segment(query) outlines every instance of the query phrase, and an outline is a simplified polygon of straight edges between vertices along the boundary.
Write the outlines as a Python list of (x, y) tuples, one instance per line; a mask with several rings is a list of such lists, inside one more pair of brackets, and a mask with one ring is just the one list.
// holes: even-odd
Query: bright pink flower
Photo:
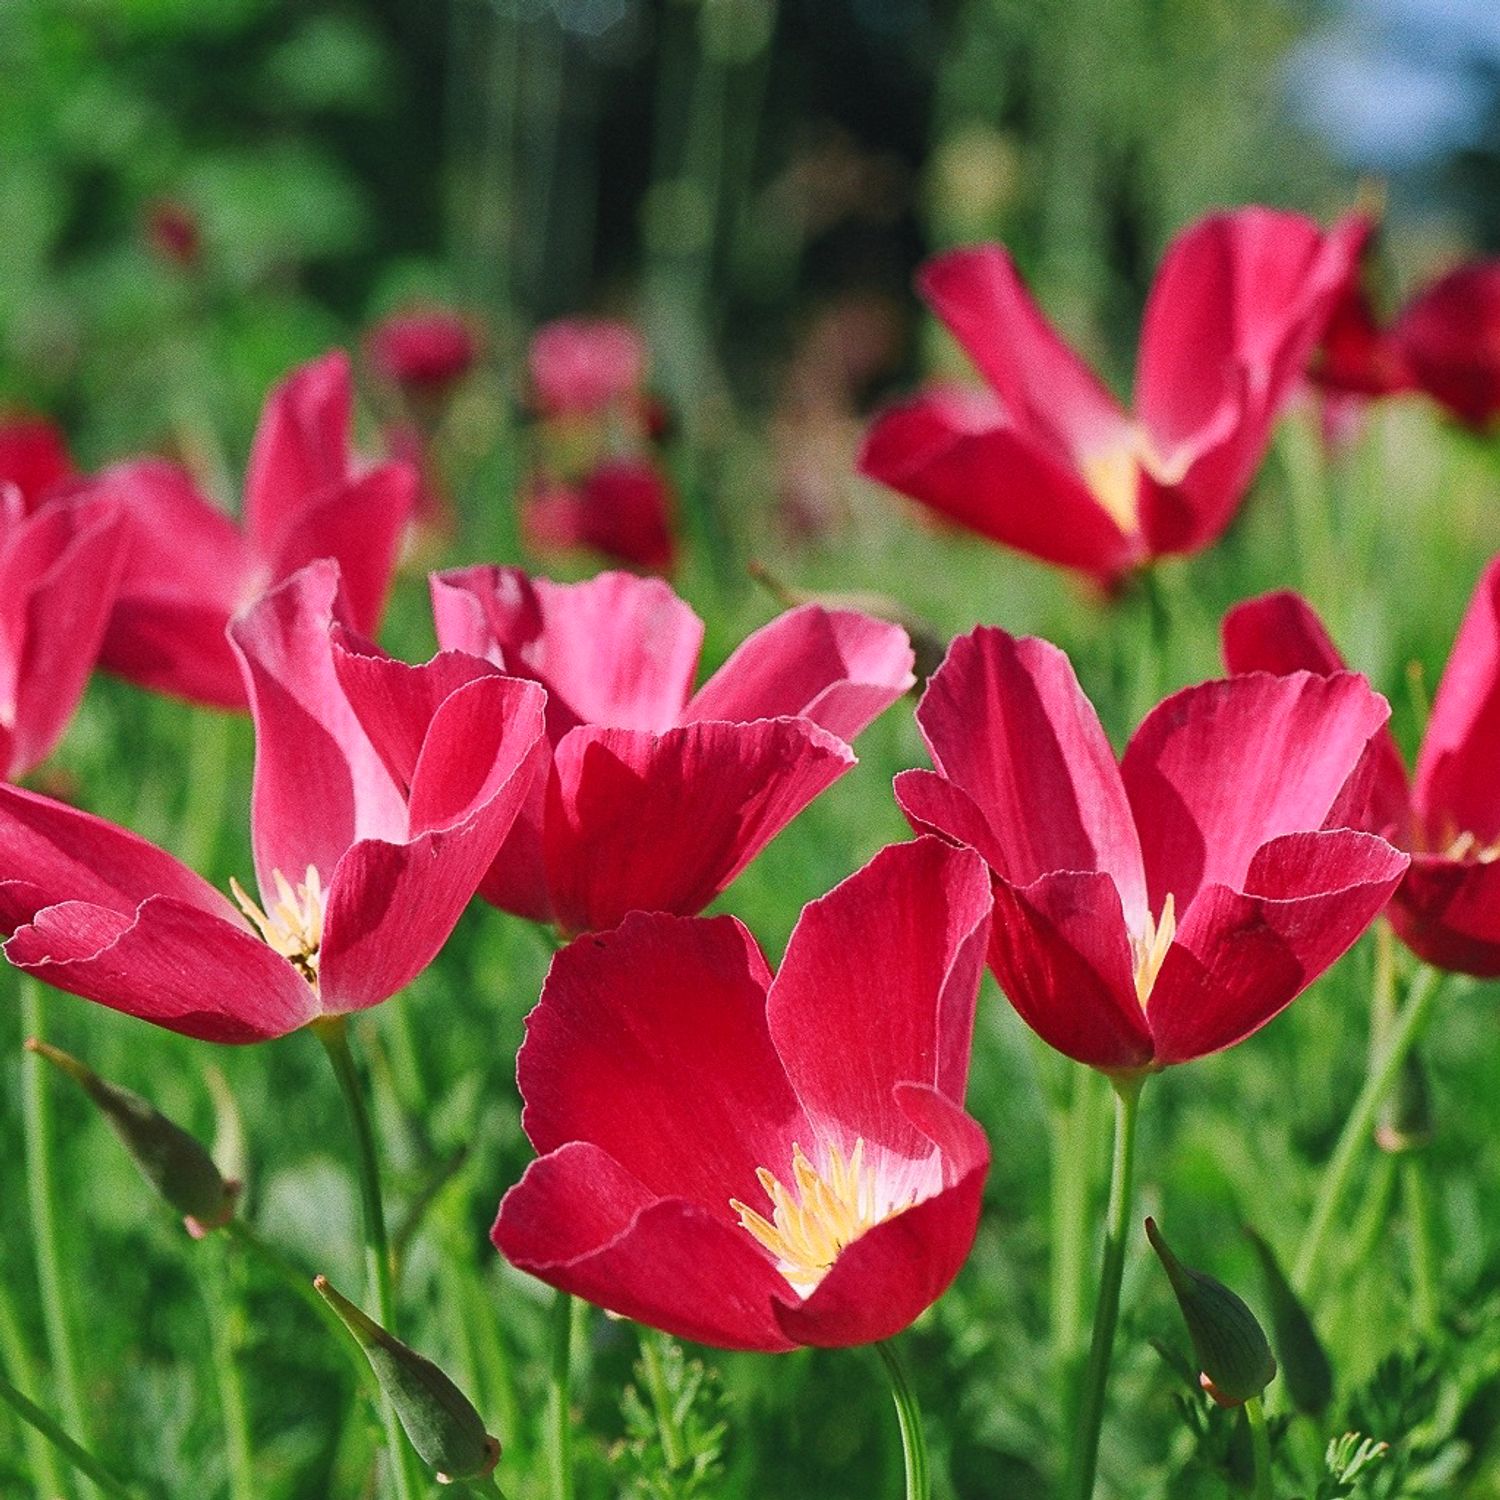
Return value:
[(351, 390), (348, 358), (337, 351), (294, 371), (268, 398), (250, 455), (241, 527), (199, 492), (185, 470), (161, 460), (147, 459), (116, 465), (90, 483), (94, 491), (119, 497), (131, 522), (132, 552), (104, 645), (103, 665), (142, 686), (220, 708), (244, 709), (246, 690), (224, 632), (229, 619), (268, 588), (318, 557), (339, 562), (351, 623), (364, 634), (375, 632), (416, 493), (416, 475), (402, 462), (357, 468), (350, 449)]
[(615, 932), (577, 942), (556, 956), (517, 1062), (526, 1132), (541, 1156), (502, 1201), (492, 1239), (511, 1263), (555, 1286), (682, 1337), (723, 1347), (778, 1352), (800, 1345), (836, 1347), (887, 1339), (909, 1324), (951, 1284), (972, 1245), (989, 1154), (983, 1132), (963, 1110), (976, 997), (982, 973), (990, 900), (983, 864), (970, 852), (924, 840), (890, 848), (803, 913), (774, 980), (753, 938), (736, 919), (634, 914)]
[(1500, 258), (1463, 264), (1410, 301), (1393, 328), (1393, 339), (1416, 383), (1457, 418), (1473, 427), (1486, 427), (1500, 412)]
[[(1365, 825), (1411, 852), (1411, 866), (1387, 913), (1400, 936), (1420, 957), (1441, 968), (1483, 977), (1500, 977), (1500, 777), (1496, 772), (1500, 733), (1500, 558), (1496, 558), (1482, 576), (1458, 634), (1436, 698), (1410, 784), (1395, 740), (1384, 732), (1375, 745), (1376, 781)], [(1340, 673), (1343, 661), (1311, 606), (1297, 594), (1283, 591), (1239, 604), (1223, 621), (1224, 654), (1230, 671)]]
[(622, 401), (637, 398), (645, 376), (646, 350), (640, 334), (628, 323), (608, 319), (566, 318), (546, 324), (534, 335), (529, 352), (529, 372), (536, 407), (543, 415), (597, 416)]
[(450, 933), (524, 803), (540, 765), (544, 699), (534, 685), (508, 679), (483, 662), (446, 652), (422, 667), (391, 660), (343, 629), (337, 565), (323, 560), (302, 570), (233, 622), (232, 635), (246, 678), (257, 739), (252, 828), (260, 906), (237, 890), (237, 907), (167, 853), (121, 828), (38, 795), (0, 786), (0, 929), (14, 933), (4, 948), (10, 962), (67, 991), (190, 1036), (246, 1043), (281, 1035), (318, 1017), (370, 1007), (401, 990), (429, 964)]
[(989, 390), (936, 392), (899, 405), (876, 420), (860, 458), (861, 471), (992, 539), (1109, 582), (1160, 555), (1195, 551), (1213, 542), (1230, 522), (1264, 453), (1274, 421), (1299, 379), (1357, 249), (1357, 220), (1326, 234), (1305, 217), (1258, 208), (1207, 217), (1180, 236), (1168, 250), (1148, 300), (1137, 365), (1134, 417), (1127, 413), (1049, 325), (1027, 293), (1007, 252), (996, 245), (960, 249), (929, 262), (919, 277), (921, 292), (979, 369)]
[(381, 378), (399, 387), (421, 391), (443, 390), (470, 373), (479, 351), (473, 331), (462, 317), (446, 309), (432, 308), (394, 314), (378, 322), (368, 334), (365, 347), (370, 364)]
[(36, 417), (16, 417), (0, 421), (0, 488), (11, 484), (19, 490), (25, 511), (33, 511), (46, 494), (73, 476), (75, 471), (62, 432), (52, 422)]
[(523, 499), (522, 521), (529, 545), (539, 551), (585, 548), (611, 560), (647, 570), (667, 572), (674, 566), (676, 555), (670, 490), (665, 476), (647, 459), (622, 458), (604, 462), (577, 484), (544, 481), (534, 484)]
[(1381, 909), (1409, 862), (1382, 839), (1346, 826), (1364, 811), (1372, 767), (1367, 750), (1387, 719), (1388, 706), (1359, 676), (1259, 675), (1206, 683), (1175, 694), (1149, 713), (1118, 763), (1064, 653), (1048, 643), (982, 627), (954, 642), (917, 712), (937, 772), (907, 771), (896, 778), (896, 796), (913, 827), (967, 843), (985, 857), (994, 876), (995, 908), (990, 963), (1003, 989), (1026, 1023), (1059, 1052), (1104, 1071), (1125, 1073), (1179, 1063), (1231, 1046), (1263, 1026), (1348, 948)]
[(109, 500), (59, 497), (29, 513), (20, 488), (0, 481), (0, 780), (23, 776), (39, 764), (54, 749), (81, 698), (95, 662), (126, 557), (124, 523), (118, 507)]
[(665, 583), (612, 572), (576, 585), (561, 585), (508, 568), (478, 567), (434, 575), (431, 588), (438, 638), (443, 647), (485, 657), (512, 675), (535, 680), (547, 689), (551, 768), (480, 890), (500, 908), (574, 932), (611, 928), (633, 909), (695, 914), (717, 895), (792, 818), (856, 762), (848, 742), (912, 684), (912, 652), (904, 630), (863, 614), (803, 605), (751, 635), (695, 695), (691, 690), (703, 634), (703, 623)]

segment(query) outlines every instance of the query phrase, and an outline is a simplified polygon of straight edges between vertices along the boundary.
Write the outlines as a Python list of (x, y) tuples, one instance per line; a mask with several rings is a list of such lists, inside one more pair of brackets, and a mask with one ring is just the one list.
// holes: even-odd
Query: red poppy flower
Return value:
[(467, 322), (455, 313), (438, 307), (392, 314), (372, 327), (365, 342), (366, 354), (375, 373), (392, 385), (424, 392), (442, 390), (464, 377), (473, 368), (478, 352), (475, 336)]
[(0, 488), (13, 484), (20, 492), (24, 510), (30, 513), (50, 491), (75, 475), (63, 433), (52, 423), (39, 417), (17, 417), (0, 421)]
[(1402, 351), (1391, 330), (1381, 325), (1372, 307), (1363, 274), (1365, 256), (1378, 225), (1376, 220), (1360, 215), (1353, 222), (1357, 248), (1348, 268), (1348, 275), (1337, 296), (1320, 345), (1309, 364), (1309, 379), (1327, 394), (1340, 397), (1373, 398), (1412, 389), (1413, 381)]
[(671, 492), (665, 477), (649, 460), (625, 458), (603, 462), (577, 484), (542, 481), (534, 484), (523, 500), (522, 521), (529, 545), (539, 551), (586, 548), (614, 561), (653, 571), (669, 572), (675, 563), (676, 549), (672, 528)]
[[(1411, 852), (1411, 866), (1387, 913), (1398, 934), (1420, 957), (1440, 968), (1487, 978), (1500, 975), (1500, 779), (1496, 774), (1496, 747), (1500, 742), (1500, 558), (1496, 558), (1482, 576), (1454, 644), (1410, 782), (1399, 751), (1388, 731), (1376, 742), (1377, 776), (1365, 824)], [(1295, 593), (1283, 592), (1240, 603), (1223, 621), (1224, 653), (1230, 671), (1342, 672), (1344, 663), (1312, 607)]]
[(202, 495), (184, 470), (163, 460), (145, 459), (114, 466), (89, 483), (91, 490), (119, 497), (131, 522), (131, 554), (104, 644), (103, 665), (144, 687), (225, 709), (245, 709), (245, 686), (225, 635), (227, 621), (269, 587), (318, 557), (337, 559), (352, 623), (361, 633), (375, 632), (416, 492), (416, 475), (406, 463), (386, 463), (362, 470), (354, 465), (350, 448), (351, 390), (348, 358), (336, 351), (295, 371), (268, 398), (249, 459), (242, 528)]
[(896, 778), (896, 796), (914, 829), (942, 834), (978, 849), (993, 871), (996, 901), (990, 960), (998, 981), (1025, 1022), (1058, 1051), (1104, 1071), (1125, 1073), (1183, 1062), (1231, 1046), (1263, 1026), (1350, 946), (1383, 906), (1409, 861), (1380, 838), (1345, 826), (1364, 810), (1372, 770), (1366, 750), (1387, 719), (1388, 707), (1360, 676), (1258, 675), (1202, 684), (1169, 697), (1146, 717), (1118, 763), (1064, 653), (1047, 643), (983, 627), (954, 642), (917, 712), (937, 772), (907, 771)]
[(554, 959), (517, 1062), (526, 1132), (541, 1156), (501, 1203), (492, 1238), (506, 1259), (545, 1282), (680, 1336), (728, 1348), (783, 1352), (799, 1344), (834, 1347), (884, 1340), (904, 1328), (948, 1288), (972, 1245), (989, 1154), (982, 1130), (963, 1110), (975, 1003), (982, 970), (990, 901), (983, 864), (970, 852), (922, 840), (890, 848), (803, 913), (775, 979), (750, 934), (736, 919), (633, 914), (616, 932), (577, 941)]
[(145, 214), (146, 239), (153, 252), (163, 260), (179, 267), (190, 268), (200, 259), (202, 234), (198, 217), (187, 204), (171, 199), (157, 199), (148, 205)]
[(1226, 529), (1263, 455), (1273, 422), (1293, 390), (1357, 250), (1357, 220), (1326, 234), (1304, 217), (1258, 208), (1207, 217), (1179, 237), (1169, 249), (1151, 291), (1141, 336), (1133, 417), (1125, 412), (1079, 357), (1060, 340), (1031, 300), (1007, 252), (996, 245), (959, 249), (929, 262), (918, 280), (923, 295), (978, 367), (989, 390), (941, 390), (897, 406), (878, 419), (867, 436), (859, 467), (868, 475), (999, 542), (1109, 582), (1158, 556), (1203, 549)]
[(646, 347), (639, 333), (628, 323), (609, 319), (565, 318), (544, 325), (532, 338), (528, 361), (533, 397), (539, 413), (549, 416), (598, 416), (621, 401), (632, 400), (639, 394), (645, 376)]
[(297, 573), (233, 623), (233, 642), (244, 668), (257, 739), (252, 825), (259, 903), (235, 887), (236, 906), (163, 850), (94, 816), (16, 788), (0, 786), (0, 928), (14, 934), (4, 948), (9, 961), (58, 987), (189, 1036), (246, 1043), (280, 1035), (321, 1016), (370, 1007), (400, 990), (434, 959), (524, 803), (540, 761), (544, 697), (534, 685), (508, 679), (483, 662), (447, 653), (418, 668), (391, 660), (343, 629), (337, 566), (324, 560)]
[(20, 488), (0, 481), (0, 779), (21, 777), (43, 761), (56, 745), (81, 698), (97, 655), (126, 558), (123, 519), (118, 507), (108, 500), (57, 498), (29, 514)]
[(711, 901), (794, 816), (856, 763), (848, 742), (912, 684), (912, 651), (901, 628), (859, 613), (803, 605), (751, 635), (695, 695), (692, 684), (703, 634), (702, 621), (664, 582), (610, 572), (576, 585), (561, 585), (508, 568), (478, 567), (434, 575), (431, 588), (438, 638), (443, 647), (485, 657), (512, 675), (533, 679), (546, 688), (551, 767), (480, 890), (500, 908), (574, 932), (614, 927), (632, 909), (693, 914)]
[(1457, 418), (1474, 427), (1486, 427), (1500, 412), (1500, 258), (1461, 265), (1414, 298), (1399, 316), (1392, 337), (1416, 383)]

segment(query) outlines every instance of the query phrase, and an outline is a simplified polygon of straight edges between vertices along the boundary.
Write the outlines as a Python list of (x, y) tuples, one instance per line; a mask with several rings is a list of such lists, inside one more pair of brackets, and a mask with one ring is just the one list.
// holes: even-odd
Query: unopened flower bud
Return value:
[(75, 1080), (95, 1104), (147, 1180), (172, 1208), (183, 1215), (190, 1233), (196, 1237), (226, 1224), (233, 1215), (238, 1184), (224, 1178), (205, 1146), (159, 1112), (147, 1099), (99, 1076), (77, 1058), (34, 1037), (25, 1046)]
[(1257, 1318), (1243, 1300), (1216, 1279), (1181, 1264), (1150, 1217), (1145, 1220), (1146, 1234), (1163, 1265), (1185, 1319), (1201, 1371), (1199, 1379), (1204, 1390), (1221, 1406), (1237, 1406), (1260, 1394), (1276, 1375), (1276, 1359)]
[(1303, 1413), (1318, 1416), (1328, 1408), (1333, 1394), (1333, 1373), (1331, 1365), (1306, 1309), (1286, 1278), (1269, 1244), (1255, 1230), (1247, 1228), (1245, 1232), (1260, 1262), (1268, 1301), (1274, 1344), (1289, 1394), (1294, 1406)]
[(487, 1433), (484, 1422), (472, 1404), (439, 1367), (390, 1334), (334, 1289), (324, 1276), (315, 1277), (314, 1286), (347, 1327), (364, 1352), (380, 1386), (390, 1400), (407, 1435), (420, 1457), (433, 1469), (440, 1484), (481, 1478), (493, 1472), (501, 1451), (498, 1439)]

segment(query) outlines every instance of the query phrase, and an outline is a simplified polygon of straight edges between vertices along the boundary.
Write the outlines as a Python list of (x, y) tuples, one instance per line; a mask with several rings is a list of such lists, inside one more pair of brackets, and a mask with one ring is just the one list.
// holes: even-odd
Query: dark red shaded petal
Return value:
[(1025, 1023), (1053, 1048), (1084, 1064), (1112, 1072), (1132, 1071), (1150, 1063), (1154, 1046), (1134, 987), (1134, 960), (1116, 886), (1103, 873), (1055, 873), (1022, 888), (1001, 879), (995, 881), (990, 964), (1003, 991)]
[(1335, 829), (1320, 833), (1298, 833), (1272, 839), (1254, 854), (1241, 893), (1215, 883), (1201, 890), (1182, 920), (1149, 999), (1147, 1017), (1161, 1066), (1186, 1061), (1232, 1046), (1265, 1025), (1353, 944), (1385, 906), (1407, 868), (1407, 857), (1373, 835)]
[(1300, 672), (1282, 678), (1259, 672), (1193, 686), (1168, 698), (1147, 716), (1126, 750), (1121, 769), (1141, 837), (1152, 911), (1159, 914), (1169, 893), (1183, 914), (1201, 886), (1216, 883), (1240, 890), (1259, 848), (1279, 835), (1334, 826), (1363, 814), (1368, 804), (1368, 783), (1348, 792), (1355, 771), (1370, 772), (1365, 748), (1386, 723), (1389, 707), (1362, 677), (1346, 673), (1323, 677)]
[(868, 431), (857, 463), (862, 474), (918, 501), (951, 520), (997, 542), (1048, 562), (1114, 580), (1145, 558), (1139, 538), (1125, 535), (1069, 464), (1015, 428), (988, 394), (952, 389), (932, 392), (884, 410)]
[(801, 716), (851, 742), (874, 718), (913, 685), (913, 651), (902, 627), (855, 611), (831, 611), (809, 603), (785, 613), (748, 637), (690, 701), (681, 717), (683, 722), (714, 719), (732, 721)]
[(656, 1196), (604, 1152), (586, 1143), (570, 1143), (533, 1163), (502, 1201), (491, 1239), (510, 1263), (550, 1284), (616, 1312), (687, 1339), (729, 1349), (782, 1353), (794, 1346), (777, 1328), (771, 1310), (791, 1290), (747, 1233), (689, 1202)]
[(572, 1141), (588, 1141), (602, 1149), (658, 1196), (687, 1198), (733, 1227), (730, 1198), (759, 1201), (757, 1166), (784, 1172), (795, 1141), (811, 1142), (810, 1127), (771, 1042), (765, 1012), (769, 971), (750, 934), (732, 918), (686, 919), (636, 913), (614, 932), (580, 937), (554, 959), (517, 1062), (526, 1133), (542, 1155)]
[(1414, 298), (1396, 321), (1393, 338), (1417, 384), (1460, 420), (1478, 428), (1487, 425), (1500, 410), (1500, 260), (1490, 259), (1459, 266)]
[(1399, 936), (1419, 957), (1441, 969), (1486, 978), (1500, 977), (1500, 863), (1450, 860), (1438, 855), (1417, 854), (1387, 913)]
[(894, 798), (916, 834), (931, 834), (976, 850), (993, 869), (1005, 862), (1005, 851), (972, 798), (937, 773), (921, 769), (899, 772), (893, 782)]
[(242, 1043), (268, 1039), (297, 1029), (319, 1014), (317, 997), (297, 971), (256, 936), (193, 905), (165, 896), (153, 896), (130, 915), (80, 900), (44, 907), (4, 945), (6, 957), (17, 966), (58, 988), (174, 1031), (205, 1040)]
[(803, 909), (766, 1004), (770, 1032), (794, 1090), (823, 1138), (863, 1137), (867, 1142), (915, 1156), (923, 1146), (891, 1092), (897, 1083), (927, 1083), (959, 1105), (965, 1095), (975, 1006), (985, 961), (991, 900), (988, 870), (977, 854), (930, 839), (889, 847), (825, 896)]
[(713, 721), (689, 725), (660, 734), (585, 727), (569, 732), (556, 747), (544, 829), (545, 856), (553, 904), (561, 923), (572, 932), (614, 927), (631, 910), (696, 913), (728, 885), (760, 850), (818, 795), (856, 763), (849, 746), (804, 719), (732, 724)]
[(997, 874), (1022, 887), (1053, 871), (1106, 871), (1119, 890), (1128, 922), (1139, 927), (1145, 917), (1145, 889), (1139, 842), (1114, 754), (1064, 652), (1038, 638), (1015, 638), (996, 628), (981, 627), (954, 641), (942, 666), (933, 676), (916, 714), (937, 770), (963, 790), (984, 815), (1003, 859), (993, 865)]
[(528, 576), (519, 569), (483, 566), (435, 574), (431, 579), (434, 616), (440, 645), (486, 657), (513, 675), (531, 678), (549, 690), (548, 723), (554, 740), (578, 724), (599, 724), (616, 728), (661, 730), (676, 724), (690, 693), (703, 634), (702, 621), (664, 582), (610, 572), (570, 586)]
[(956, 1103), (924, 1085), (903, 1085), (898, 1088), (898, 1103), (916, 1130), (937, 1144), (943, 1156), (944, 1187), (931, 1197), (868, 1231), (842, 1252), (830, 1271), (800, 1306), (777, 1302), (773, 1309), (782, 1332), (799, 1343), (820, 1347), (842, 1347), (878, 1341), (898, 1334), (947, 1290), (969, 1254), (978, 1225), (989, 1153), (983, 1131)]
[(538, 770), (530, 793), (510, 832), (480, 886), (479, 895), (500, 909), (533, 921), (552, 923), (555, 917), (547, 882), (543, 840), (543, 823), (551, 774), (550, 752), (543, 746), (539, 753)]
[(29, 514), (50, 490), (73, 476), (74, 471), (63, 432), (53, 423), (41, 417), (13, 417), (0, 422), (0, 486), (13, 483), (21, 492), (24, 509)]
[(1417, 761), (1412, 800), (1431, 850), (1438, 853), (1460, 834), (1471, 832), (1482, 846), (1500, 838), (1500, 771), (1497, 767), (1497, 749), (1500, 745), (1500, 561), (1499, 557), (1489, 564), (1479, 581), (1456, 638), (1435, 699)]
[(577, 548), (592, 550), (613, 561), (648, 570), (669, 571), (675, 563), (676, 545), (673, 533), (672, 494), (666, 477), (650, 460), (626, 457), (599, 464), (576, 486), (546, 483), (528, 488), (523, 501), (522, 524), (531, 546), (540, 551)]

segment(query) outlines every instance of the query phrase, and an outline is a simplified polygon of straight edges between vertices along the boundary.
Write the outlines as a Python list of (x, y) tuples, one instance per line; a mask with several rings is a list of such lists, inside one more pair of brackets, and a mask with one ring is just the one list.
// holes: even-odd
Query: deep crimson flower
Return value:
[(201, 252), (201, 231), (197, 215), (184, 202), (168, 199), (157, 199), (147, 207), (145, 223), (147, 240), (152, 250), (163, 259), (180, 267), (190, 267), (196, 264)]
[(508, 568), (478, 567), (433, 575), (432, 592), (438, 639), (444, 647), (485, 657), (513, 675), (533, 679), (547, 688), (551, 768), (480, 890), (500, 908), (574, 932), (614, 927), (632, 909), (694, 914), (714, 898), (793, 817), (856, 762), (848, 742), (911, 685), (912, 652), (904, 630), (863, 614), (803, 605), (751, 635), (695, 695), (692, 684), (703, 634), (703, 623), (665, 583), (612, 572), (576, 585), (561, 585)]
[(1348, 828), (1368, 800), (1372, 763), (1366, 751), (1385, 723), (1389, 707), (1359, 676), (1261, 675), (1200, 684), (1168, 698), (1147, 716), (1118, 764), (1064, 653), (1047, 643), (983, 627), (954, 642), (917, 712), (937, 772), (907, 771), (896, 778), (896, 797), (915, 829), (942, 834), (978, 849), (993, 871), (996, 903), (990, 961), (1000, 985), (1027, 1024), (1058, 1051), (1101, 1070), (1126, 1073), (1183, 1062), (1231, 1046), (1263, 1026), (1350, 946), (1383, 906), (1409, 862), (1379, 837)]
[(521, 808), (540, 766), (544, 697), (534, 685), (507, 678), (485, 663), (448, 652), (416, 667), (389, 659), (345, 630), (336, 564), (322, 560), (295, 574), (235, 621), (231, 633), (244, 670), (257, 736), (252, 832), (261, 904), (235, 890), (243, 911), (164, 851), (108, 822), (35, 794), (0, 786), (0, 929), (14, 933), (4, 948), (9, 961), (58, 987), (189, 1036), (246, 1043), (281, 1035), (321, 1016), (367, 1008), (398, 992), (429, 964), (449, 935)]
[(1213, 542), (1229, 523), (1264, 453), (1272, 426), (1304, 368), (1358, 247), (1358, 221), (1351, 219), (1326, 235), (1304, 217), (1257, 208), (1206, 217), (1178, 238), (1166, 254), (1147, 303), (1136, 374), (1135, 416), (1127, 414), (1074, 352), (1060, 340), (1031, 300), (1006, 250), (992, 245), (957, 250), (929, 262), (918, 279), (922, 294), (978, 367), (988, 390), (939, 390), (890, 409), (873, 424), (860, 457), (861, 471), (992, 539), (1108, 582), (1161, 555), (1195, 551)]
[(338, 560), (352, 625), (363, 633), (375, 632), (416, 492), (416, 475), (405, 463), (386, 463), (360, 470), (350, 450), (351, 389), (348, 358), (337, 351), (294, 371), (268, 397), (249, 458), (242, 528), (201, 494), (183, 468), (151, 458), (116, 465), (89, 483), (90, 490), (119, 497), (131, 522), (131, 555), (104, 644), (103, 665), (142, 686), (221, 708), (245, 709), (245, 688), (224, 632), (229, 619), (269, 587), (320, 556)]
[(539, 413), (550, 416), (598, 416), (619, 402), (638, 398), (645, 374), (646, 350), (640, 334), (628, 323), (609, 319), (565, 318), (544, 325), (532, 338), (528, 361), (533, 397)]
[[(1376, 744), (1377, 776), (1365, 825), (1411, 852), (1411, 866), (1387, 913), (1398, 934), (1422, 958), (1440, 968), (1485, 977), (1500, 976), (1500, 781), (1496, 770), (1500, 731), (1500, 560), (1495, 559), (1481, 578), (1453, 646), (1410, 783), (1395, 740), (1385, 731)], [(1345, 669), (1342, 659), (1310, 604), (1294, 593), (1280, 592), (1238, 604), (1223, 621), (1224, 654), (1230, 671), (1337, 673)]]
[(479, 352), (476, 338), (468, 323), (460, 315), (440, 307), (396, 313), (383, 319), (370, 330), (364, 346), (371, 365), (380, 377), (398, 387), (424, 392), (445, 389), (471, 372)]
[(62, 432), (52, 423), (40, 417), (14, 417), (0, 421), (0, 486), (13, 485), (20, 491), (23, 507), (29, 514), (48, 493), (72, 477), (75, 471)]
[(948, 1288), (972, 1245), (989, 1154), (983, 1132), (963, 1109), (977, 989), (982, 975), (990, 899), (983, 864), (970, 852), (925, 839), (891, 848), (803, 912), (775, 979), (750, 934), (736, 919), (633, 914), (616, 932), (577, 941), (555, 958), (517, 1061), (526, 1132), (541, 1156), (502, 1201), (493, 1240), (510, 1262), (545, 1282), (680, 1336), (724, 1347), (776, 1352), (802, 1345), (834, 1347), (884, 1340), (904, 1328)]
[(1462, 264), (1414, 298), (1398, 317), (1392, 336), (1416, 383), (1460, 420), (1474, 427), (1486, 427), (1500, 412), (1500, 258)]
[(676, 557), (670, 488), (665, 477), (648, 458), (623, 458), (605, 462), (592, 470), (577, 484), (543, 480), (534, 483), (523, 499), (522, 520), (528, 544), (537, 550), (586, 548), (614, 561), (653, 571), (670, 572)]
[(98, 651), (126, 559), (124, 524), (118, 506), (105, 499), (53, 499), (29, 514), (20, 488), (0, 481), (0, 780), (23, 776), (39, 764), (54, 749), (83, 694)]
[(1391, 330), (1381, 325), (1372, 307), (1363, 274), (1365, 256), (1378, 224), (1366, 215), (1356, 217), (1357, 252), (1349, 264), (1347, 277), (1335, 300), (1326, 329), (1307, 370), (1310, 380), (1327, 394), (1338, 397), (1374, 398), (1412, 389), (1413, 381), (1402, 351)]

